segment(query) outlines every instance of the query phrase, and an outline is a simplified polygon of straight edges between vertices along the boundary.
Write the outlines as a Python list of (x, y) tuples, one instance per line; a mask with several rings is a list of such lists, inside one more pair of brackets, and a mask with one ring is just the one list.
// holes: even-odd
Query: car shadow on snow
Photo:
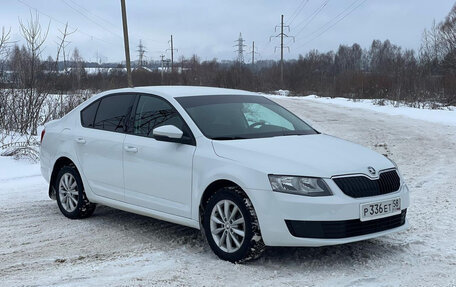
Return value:
[(324, 268), (336, 266), (344, 266), (348, 267), (365, 266), (371, 264), (374, 266), (382, 258), (381, 262), (392, 260), (399, 254), (407, 252), (403, 245), (391, 243), (385, 238), (374, 239), (340, 245), (317, 247), (269, 247), (262, 258), (260, 258), (258, 263), (263, 263), (267, 265), (270, 263), (279, 263), (283, 266), (289, 265), (294, 267), (298, 261), (301, 266), (296, 266), (302, 269), (303, 265), (312, 266)]
[[(261, 258), (248, 264), (252, 266), (273, 266), (278, 264), (292, 268), (301, 268), (305, 266), (314, 266), (320, 268), (325, 268), (333, 266), (342, 266), (353, 267), (370, 265), (374, 266), (379, 259), (394, 262), (396, 257), (400, 257), (403, 253), (407, 252), (408, 243), (399, 239), (388, 236), (381, 238), (341, 245), (320, 247), (268, 247)], [(133, 237), (134, 241), (144, 246), (160, 247), (169, 250), (185, 247), (186, 252), (197, 254), (211, 259), (218, 260), (205, 242), (199, 230), (139, 215), (118, 210), (103, 206), (99, 206), (90, 221), (95, 222), (102, 220), (103, 224), (100, 229), (106, 228), (118, 235), (128, 238)]]

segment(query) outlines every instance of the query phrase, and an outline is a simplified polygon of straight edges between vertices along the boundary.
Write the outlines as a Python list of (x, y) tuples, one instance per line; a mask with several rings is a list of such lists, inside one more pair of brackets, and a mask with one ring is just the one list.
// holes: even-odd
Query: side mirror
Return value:
[(180, 129), (173, 125), (164, 125), (153, 129), (153, 137), (157, 140), (161, 141), (180, 142), (182, 138), (183, 134), (183, 133)]

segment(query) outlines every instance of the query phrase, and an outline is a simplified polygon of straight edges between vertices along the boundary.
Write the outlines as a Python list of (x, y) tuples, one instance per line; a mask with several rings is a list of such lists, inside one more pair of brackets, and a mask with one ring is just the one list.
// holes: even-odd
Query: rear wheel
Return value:
[(56, 178), (55, 185), (57, 202), (60, 210), (67, 218), (76, 219), (86, 218), (92, 215), (95, 210), (96, 206), (88, 200), (85, 194), (81, 178), (75, 167), (71, 166), (64, 166), (59, 172)]
[(211, 248), (219, 258), (232, 262), (242, 262), (257, 258), (261, 255), (265, 248), (261, 235), (256, 214), (250, 201), (238, 188), (230, 187), (220, 189), (208, 200), (203, 217), (203, 226), (205, 235)]

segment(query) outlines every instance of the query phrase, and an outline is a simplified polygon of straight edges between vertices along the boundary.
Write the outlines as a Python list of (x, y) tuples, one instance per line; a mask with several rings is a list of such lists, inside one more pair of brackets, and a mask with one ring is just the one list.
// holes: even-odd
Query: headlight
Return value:
[(323, 179), (314, 177), (283, 176), (281, 175), (269, 175), (269, 180), (273, 191), (300, 195), (311, 196), (328, 196), (333, 194), (330, 189)]

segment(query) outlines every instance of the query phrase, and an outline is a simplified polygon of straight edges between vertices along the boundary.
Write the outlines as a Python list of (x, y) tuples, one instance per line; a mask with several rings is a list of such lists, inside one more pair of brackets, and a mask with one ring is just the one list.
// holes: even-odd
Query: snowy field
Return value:
[(269, 248), (260, 260), (241, 265), (220, 261), (203, 241), (198, 231), (188, 228), (104, 207), (98, 207), (93, 217), (83, 220), (69, 220), (61, 215), (55, 202), (47, 198), (47, 185), (40, 175), (39, 165), (0, 157), (0, 286), (241, 286), (456, 286), (456, 123), (456, 112), (447, 116), (447, 111), (436, 111), (434, 116), (440, 120), (432, 120), (430, 116), (419, 117), (406, 113), (389, 112), (365, 103), (361, 104), (311, 97), (297, 98), (272, 97), (278, 102), (305, 119), (320, 131), (362, 144), (389, 156), (396, 161), (411, 190), (411, 205), (407, 214), (412, 227), (404, 232), (372, 240), (340, 246), (316, 248)]

